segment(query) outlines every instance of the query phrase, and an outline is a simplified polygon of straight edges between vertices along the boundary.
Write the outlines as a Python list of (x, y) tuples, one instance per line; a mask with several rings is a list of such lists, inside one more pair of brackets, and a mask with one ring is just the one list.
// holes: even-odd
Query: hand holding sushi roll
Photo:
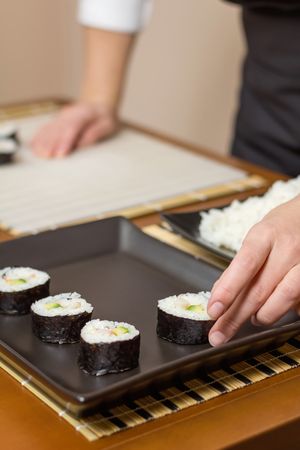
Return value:
[(117, 113), (127, 64), (133, 39), (133, 35), (125, 33), (116, 33), (104, 30), (92, 28), (84, 28), (86, 60), (85, 72), (79, 101), (71, 106), (66, 108), (51, 122), (41, 128), (31, 142), (33, 151), (37, 156), (47, 158), (64, 157), (77, 148), (87, 146), (108, 137), (116, 131), (118, 126)]
[(210, 343), (215, 346), (226, 342), (233, 337), (243, 323), (251, 317), (254, 324), (270, 325), (277, 321), (291, 309), (295, 309), (299, 314), (300, 308), (300, 196), (274, 209), (249, 231), (239, 252), (214, 286), (208, 308), (209, 315), (218, 320), (211, 330), (209, 336)]

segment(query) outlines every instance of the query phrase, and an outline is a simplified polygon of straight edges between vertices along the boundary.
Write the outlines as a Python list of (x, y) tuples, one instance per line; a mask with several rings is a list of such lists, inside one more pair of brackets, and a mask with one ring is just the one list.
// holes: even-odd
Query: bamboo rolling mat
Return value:
[(58, 107), (54, 101), (0, 109), (0, 121), (14, 120), (20, 128), (21, 141), (25, 143), (15, 164), (8, 166), (0, 166), (2, 188), (0, 194), (0, 227), (16, 236), (27, 234), (116, 215), (122, 215), (128, 218), (135, 218), (155, 212), (267, 186), (267, 180), (257, 175), (248, 175), (243, 171), (192, 153), (132, 130), (123, 130), (117, 137), (97, 146), (75, 154), (63, 161), (41, 161), (33, 157), (26, 144), (36, 130)]
[(175, 384), (161, 391), (151, 392), (146, 396), (134, 400), (129, 400), (110, 409), (101, 409), (96, 413), (88, 417), (79, 419), (61, 407), (47, 394), (37, 386), (30, 376), (21, 374), (16, 367), (12, 366), (0, 356), (0, 367), (17, 381), (26, 389), (52, 409), (58, 416), (66, 421), (78, 432), (91, 442), (113, 434), (148, 422), (176, 412), (205, 402), (224, 394), (232, 392), (299, 366), (300, 362), (300, 336), (291, 340), (277, 349), (229, 366), (223, 367), (218, 370), (206, 373), (187, 381)]
[(35, 116), (52, 113), (58, 110), (60, 106), (58, 102), (54, 101), (39, 101), (41, 102), (36, 102), (10, 106), (0, 107), (0, 122), (13, 120), (26, 117)]
[[(300, 336), (292, 339), (277, 349), (249, 358), (244, 361), (196, 376), (192, 379), (175, 384), (159, 392), (151, 393), (138, 399), (125, 401), (111, 409), (102, 409), (86, 418), (79, 419), (62, 407), (54, 400), (49, 391), (45, 392), (24, 370), (13, 364), (5, 356), (0, 354), (0, 367), (34, 395), (51, 408), (58, 416), (62, 418), (89, 441), (94, 441), (113, 434), (162, 417), (201, 403), (238, 389), (245, 388), (249, 385), (266, 379), (296, 367), (300, 366)], [(197, 257), (205, 258), (209, 262), (222, 268), (226, 265), (222, 260), (215, 257), (210, 258), (204, 250), (182, 238), (158, 226), (151, 226), (144, 229), (146, 233)]]

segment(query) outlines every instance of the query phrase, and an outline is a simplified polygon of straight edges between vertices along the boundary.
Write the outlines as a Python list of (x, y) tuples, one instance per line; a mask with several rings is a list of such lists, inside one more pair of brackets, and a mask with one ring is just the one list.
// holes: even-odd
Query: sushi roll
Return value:
[(5, 139), (1, 140), (0, 138), (0, 164), (5, 164), (11, 162), (16, 153), (18, 149), (18, 145), (17, 144), (14, 140), (10, 139)]
[(32, 317), (32, 328), (35, 335), (43, 341), (48, 343), (69, 344), (78, 342), (80, 339), (80, 332), (82, 328), (91, 318), (93, 307), (77, 293), (64, 293), (53, 296), (49, 296), (33, 303), (31, 307)]
[(210, 296), (210, 292), (200, 292), (198, 293), (188, 293), (177, 296), (172, 296), (158, 301), (158, 313), (157, 332), (158, 336), (171, 342), (188, 345), (195, 344), (202, 344), (208, 342), (208, 334), (214, 322), (207, 313), (207, 306)]
[(0, 140), (3, 140), (10, 139), (14, 141), (18, 144), (19, 143), (18, 132), (17, 127), (12, 123), (7, 122), (0, 125)]
[(0, 270), (0, 313), (20, 315), (30, 313), (31, 304), (35, 301), (49, 295), (50, 276), (45, 272), (27, 267), (7, 267)]
[(87, 323), (81, 331), (80, 347), (78, 363), (80, 368), (85, 372), (91, 375), (98, 376), (104, 375), (110, 373), (117, 373), (132, 369), (138, 366), (140, 345), (140, 333), (134, 326), (127, 323), (95, 319)]

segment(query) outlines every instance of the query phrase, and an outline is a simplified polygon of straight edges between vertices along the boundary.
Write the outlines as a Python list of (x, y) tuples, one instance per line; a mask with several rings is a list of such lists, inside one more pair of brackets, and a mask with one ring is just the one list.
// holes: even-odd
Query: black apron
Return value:
[(244, 64), (240, 100), (240, 105), (236, 120), (235, 131), (232, 146), (232, 154), (238, 157), (286, 174), (293, 176), (300, 174), (300, 0), (240, 1), (231, 0), (243, 6), (243, 22), (248, 50)]

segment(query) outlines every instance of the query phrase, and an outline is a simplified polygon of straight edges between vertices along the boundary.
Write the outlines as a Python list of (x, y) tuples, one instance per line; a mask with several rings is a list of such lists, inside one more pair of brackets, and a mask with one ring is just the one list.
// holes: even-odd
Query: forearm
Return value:
[(81, 91), (81, 99), (86, 102), (98, 103), (109, 110), (116, 111), (121, 97), (126, 70), (134, 40), (134, 34), (116, 32), (100, 29), (84, 27), (84, 36), (85, 58), (84, 70)]

